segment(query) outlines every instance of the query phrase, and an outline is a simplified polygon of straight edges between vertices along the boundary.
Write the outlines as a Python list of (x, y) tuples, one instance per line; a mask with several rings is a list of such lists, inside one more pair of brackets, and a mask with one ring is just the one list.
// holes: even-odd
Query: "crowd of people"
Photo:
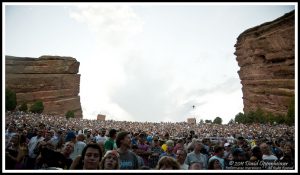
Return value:
[(5, 121), (5, 170), (40, 169), (55, 169), (70, 170), (97, 169), (112, 170), (116, 169), (125, 170), (164, 170), (168, 169), (187, 170), (237, 170), (241, 169), (270, 170), (295, 170), (295, 126), (263, 124), (255, 124), (247, 125), (234, 123), (222, 125), (208, 123), (192, 125), (185, 122), (137, 122), (105, 120), (107, 121), (90, 120), (78, 118), (71, 118), (67, 119), (63, 116), (17, 112), (6, 112)]

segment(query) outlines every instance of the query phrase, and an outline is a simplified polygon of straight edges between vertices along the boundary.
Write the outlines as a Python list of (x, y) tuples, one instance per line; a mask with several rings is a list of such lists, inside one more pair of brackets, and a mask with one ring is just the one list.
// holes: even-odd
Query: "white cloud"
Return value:
[[(239, 68), (233, 54), (236, 39), (241, 32), (246, 29), (244, 24), (248, 24), (247, 16), (254, 14), (238, 15), (244, 11), (237, 6), (235, 12), (227, 8), (222, 11), (218, 11), (224, 7), (210, 7), (194, 8), (182, 7), (134, 8), (130, 5), (100, 4), (91, 4), (93, 5), (81, 6), (72, 10), (70, 14), (71, 18), (86, 26), (93, 34), (97, 49), (89, 53), (89, 58), (81, 60), (81, 96), (82, 106), (86, 109), (84, 116), (95, 116), (95, 112), (107, 114), (110, 119), (145, 121), (185, 121), (192, 109), (192, 105), (196, 106), (195, 113), (198, 119), (213, 119), (218, 116), (222, 118), (225, 124), (238, 113), (242, 111), (243, 104), (242, 99), (241, 85), (237, 72)], [(231, 18), (236, 18), (236, 22), (232, 22)], [(256, 22), (253, 26), (261, 24)]]
[[(211, 53), (203, 49), (199, 51), (198, 56), (192, 54), (195, 50), (183, 47), (179, 47), (171, 43), (164, 45), (159, 33), (148, 33), (149, 37), (153, 36), (155, 40), (151, 41), (147, 40), (145, 48), (142, 41), (138, 41), (143, 33), (143, 21), (133, 10), (130, 6), (108, 5), (94, 5), (92, 6), (80, 6), (70, 13), (70, 17), (87, 26), (96, 36), (97, 50), (90, 54), (92, 58), (81, 61), (81, 70), (82, 74), (81, 83), (81, 104), (85, 106), (84, 117), (89, 118), (95, 118), (96, 113), (106, 114), (111, 119), (119, 119), (124, 118), (128, 120), (145, 121), (185, 121), (189, 114), (192, 105), (196, 105), (206, 110), (200, 111), (201, 115), (209, 115), (215, 102), (211, 100), (209, 94), (213, 94), (220, 89), (216, 86), (216, 81), (221, 75), (211, 68), (219, 66), (215, 63), (222, 60), (216, 52)], [(235, 84), (233, 83), (223, 89), (226, 89)], [(224, 69), (225, 65), (221, 65), (220, 69)], [(234, 90), (240, 91), (240, 89), (234, 87)], [(152, 45), (159, 42), (158, 46)], [(147, 47), (149, 44), (154, 46)], [(223, 50), (221, 53), (226, 54)]]
[(129, 5), (115, 5), (111, 4), (105, 5), (101, 4), (97, 5), (96, 3), (92, 5), (81, 5), (75, 10), (70, 13), (70, 17), (78, 21), (87, 25), (89, 29), (97, 34), (98, 40), (102, 47), (110, 43), (112, 47), (128, 41), (129, 38), (143, 31), (143, 23), (133, 10)]
[(115, 92), (115, 90), (123, 84), (128, 77), (124, 72), (124, 62), (128, 62), (128, 53), (134, 52), (135, 39), (142, 31), (143, 24), (141, 20), (134, 12), (130, 6), (124, 5), (100, 5), (95, 4), (91, 5), (81, 5), (74, 9), (70, 13), (70, 17), (88, 27), (91, 32), (94, 33), (96, 44), (95, 50), (88, 54), (91, 57), (81, 60), (81, 68), (80, 68), (82, 76), (81, 81), (81, 104), (87, 109), (83, 112), (84, 117), (89, 118), (95, 118), (97, 113), (101, 113), (107, 115), (109, 119), (119, 120), (123, 119), (134, 120), (130, 114), (123, 107), (112, 101), (111, 97)]

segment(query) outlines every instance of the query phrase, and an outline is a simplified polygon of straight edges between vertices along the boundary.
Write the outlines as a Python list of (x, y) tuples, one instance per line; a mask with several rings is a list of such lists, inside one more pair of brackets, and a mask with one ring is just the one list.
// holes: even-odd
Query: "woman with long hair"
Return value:
[(120, 165), (119, 157), (119, 153), (115, 150), (111, 150), (107, 151), (102, 160), (100, 163), (100, 169), (107, 170), (115, 170), (119, 169)]
[(5, 165), (6, 169), (22, 169), (24, 165), (23, 166), (23, 161), (26, 155), (28, 155), (28, 151), (25, 140), (20, 138), (22, 137), (18, 134), (14, 134), (16, 135), (13, 135), (9, 142), (7, 147), (5, 151), (6, 151), (5, 157), (6, 163)]

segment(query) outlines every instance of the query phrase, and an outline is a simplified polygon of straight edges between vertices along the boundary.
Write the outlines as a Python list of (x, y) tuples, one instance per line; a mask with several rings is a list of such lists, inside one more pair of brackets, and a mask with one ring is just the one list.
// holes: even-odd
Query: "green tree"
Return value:
[(30, 108), (30, 112), (35, 113), (39, 113), (39, 114), (43, 112), (44, 108), (43, 102), (39, 100), (35, 102)]
[(10, 89), (6, 88), (5, 100), (6, 111), (10, 111), (15, 110), (15, 109), (17, 105), (16, 93)]
[(72, 118), (76, 117), (75, 116), (75, 115), (74, 111), (67, 111), (65, 115), (65, 116), (67, 119)]
[(249, 112), (244, 114), (244, 124), (249, 124), (251, 121), (253, 117), (254, 113), (253, 111), (249, 111)]
[(22, 111), (26, 112), (28, 110), (27, 103), (25, 102), (23, 102), (19, 108), (20, 111)]
[(256, 109), (256, 112), (255, 110), (253, 117), (252, 115), (253, 122), (251, 123), (265, 123), (266, 115), (265, 117), (265, 113), (260, 107)]
[(286, 117), (286, 121), (285, 119), (286, 124), (291, 125), (293, 125), (295, 122), (295, 97), (293, 97), (288, 107), (288, 111)]
[(286, 122), (286, 118), (287, 120), (286, 116), (282, 115), (277, 115), (275, 119), (276, 123), (281, 124), (287, 123)]
[(205, 120), (205, 123), (212, 123), (212, 121), (210, 120)]
[(245, 117), (243, 113), (239, 112), (235, 117), (235, 122), (238, 123), (245, 123)]
[(216, 117), (213, 122), (215, 124), (222, 124), (222, 118), (218, 117)]
[(233, 119), (232, 119), (227, 123), (230, 124), (234, 124), (235, 123)]
[(204, 122), (203, 119), (201, 119), (199, 123), (201, 126)]

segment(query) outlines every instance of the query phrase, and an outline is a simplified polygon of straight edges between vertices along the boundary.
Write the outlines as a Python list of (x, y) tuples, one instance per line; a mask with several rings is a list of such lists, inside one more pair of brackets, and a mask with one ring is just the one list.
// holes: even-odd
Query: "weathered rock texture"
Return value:
[(242, 86), (244, 107), (244, 112), (254, 111), (260, 107), (263, 111), (284, 115), (287, 113), (289, 103), (295, 94), (295, 23), (295, 12), (292, 11), (277, 19), (249, 29), (243, 32), (237, 39), (235, 56), (240, 68), (238, 72), (240, 77)]
[(80, 78), (80, 74), (77, 74), (79, 69), (79, 62), (74, 58), (70, 57), (48, 56), (42, 56), (38, 58), (16, 57), (10, 56), (6, 56), (5, 65), (5, 73), (6, 71), (5, 80), (5, 86), (15, 91), (17, 98), (17, 103), (27, 102), (29, 105), (38, 100), (42, 100), (44, 105), (44, 113), (58, 115), (63, 115), (70, 110), (75, 110), (75, 117), (82, 118), (82, 112), (79, 94)]

